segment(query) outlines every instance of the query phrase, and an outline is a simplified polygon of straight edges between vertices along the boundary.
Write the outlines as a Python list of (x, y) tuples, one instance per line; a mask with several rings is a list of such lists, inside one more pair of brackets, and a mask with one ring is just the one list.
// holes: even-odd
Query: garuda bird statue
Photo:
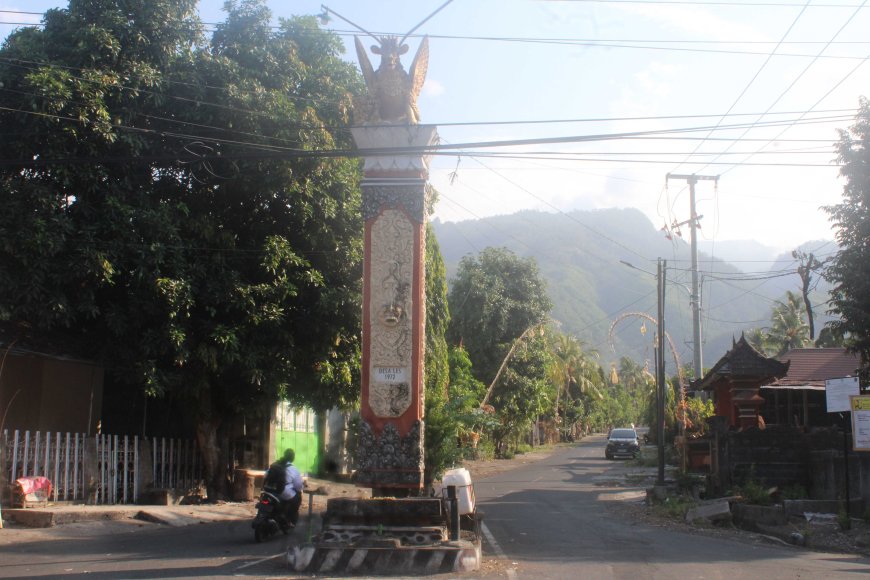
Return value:
[(371, 51), (381, 57), (380, 65), (377, 70), (373, 69), (362, 42), (355, 36), (355, 45), (359, 61), (368, 91), (367, 95), (355, 104), (355, 122), (395, 124), (407, 123), (412, 124), (419, 124), (419, 113), (416, 102), (425, 80), (429, 59), (428, 37), (424, 37), (408, 72), (404, 70), (399, 57), (408, 52), (409, 46), (395, 36), (383, 36), (377, 38), (379, 44), (371, 46)]

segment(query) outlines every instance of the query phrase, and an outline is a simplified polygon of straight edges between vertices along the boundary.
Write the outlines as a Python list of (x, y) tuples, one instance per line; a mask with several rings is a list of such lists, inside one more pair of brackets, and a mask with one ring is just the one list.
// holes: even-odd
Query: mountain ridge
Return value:
[[(666, 330), (676, 346), (676, 358), (681, 364), (692, 363), (691, 271), (690, 246), (678, 236), (668, 241), (643, 213), (630, 207), (554, 213), (527, 210), (518, 213), (458, 222), (432, 222), (451, 282), (462, 256), (476, 254), (487, 246), (506, 247), (518, 255), (535, 257), (554, 304), (552, 316), (565, 332), (575, 335), (589, 347), (598, 351), (603, 364), (617, 361), (623, 355), (641, 362), (652, 359), (652, 341), (656, 311), (656, 258), (667, 259), (665, 316)], [(764, 259), (745, 262), (758, 267), (744, 270), (726, 261), (701, 252), (699, 258), (705, 367), (714, 364), (741, 334), (753, 328), (768, 326), (771, 310), (788, 289), (799, 293), (800, 283), (795, 260), (790, 255), (754, 242)], [(826, 289), (820, 286), (815, 293), (813, 303), (823, 302)], [(816, 312), (816, 328), (820, 328), (824, 321)]]

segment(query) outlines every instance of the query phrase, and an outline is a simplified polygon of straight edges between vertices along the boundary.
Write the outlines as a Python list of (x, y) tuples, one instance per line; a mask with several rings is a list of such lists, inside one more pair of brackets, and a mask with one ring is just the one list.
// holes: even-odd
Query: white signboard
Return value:
[(858, 377), (846, 377), (826, 380), (826, 398), (827, 412), (831, 413), (836, 412), (847, 412), (851, 410), (850, 399), (851, 396), (856, 396), (860, 395)]
[(406, 379), (405, 367), (374, 367), (374, 381), (380, 383), (402, 383), (407, 382)]
[(854, 396), (850, 398), (851, 403), (853, 436), (853, 449), (857, 451), (866, 451), (870, 450), (870, 396)]

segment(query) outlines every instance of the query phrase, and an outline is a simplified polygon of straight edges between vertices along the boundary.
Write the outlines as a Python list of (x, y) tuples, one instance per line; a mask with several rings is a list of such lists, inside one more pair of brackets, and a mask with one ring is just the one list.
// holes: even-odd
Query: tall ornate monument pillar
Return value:
[(424, 396), (425, 296), (425, 200), (429, 158), (423, 151), (438, 140), (436, 127), (417, 124), (416, 98), (422, 86), (428, 60), (428, 42), (424, 39), (408, 74), (403, 69), (398, 57), (409, 48), (394, 37), (381, 37), (372, 50), (383, 58), (376, 72), (369, 63), (365, 50), (357, 38), (357, 51), (368, 89), (368, 97), (355, 104), (355, 122), (365, 124), (352, 129), (354, 139), (364, 158), (364, 178), (362, 185), (365, 246), (364, 256), (361, 420), (356, 462), (355, 482), (361, 486), (373, 488), (375, 495), (403, 495), (423, 487)]
[[(365, 157), (365, 178), (362, 185), (365, 238), (363, 293), (363, 317), (361, 419), (356, 478), (358, 484), (374, 488), (420, 489), (423, 484), (423, 405), (424, 401), (423, 374), (425, 335), (425, 193), (428, 171), (426, 157), (418, 155), (374, 155)], [(398, 142), (415, 148), (432, 144), (438, 135), (432, 126), (409, 125), (353, 128), (354, 139), (361, 150), (397, 147)]]

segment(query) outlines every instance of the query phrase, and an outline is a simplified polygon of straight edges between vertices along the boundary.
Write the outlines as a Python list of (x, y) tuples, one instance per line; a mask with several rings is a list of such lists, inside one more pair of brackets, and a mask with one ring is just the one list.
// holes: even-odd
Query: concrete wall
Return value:
[(721, 479), (726, 486), (738, 485), (749, 479), (763, 482), (767, 485), (784, 487), (798, 485), (809, 488), (809, 450), (803, 433), (791, 428), (776, 427), (763, 430), (752, 428), (737, 432), (730, 432), (720, 439), (723, 461), (719, 465), (728, 471)]
[(43, 363), (42, 386), (42, 396), (38, 429), (44, 431), (52, 430), (61, 431), (82, 432), (89, 435), (95, 433), (97, 425), (100, 420), (103, 392), (103, 369), (93, 365), (75, 362), (46, 359)]
[(338, 409), (332, 409), (326, 414), (323, 433), (324, 448), (323, 465), (324, 473), (332, 475), (346, 475), (351, 473), (351, 464), (350, 452), (348, 448), (349, 440), (349, 413), (343, 412)]
[[(719, 492), (725, 492), (750, 478), (767, 486), (784, 488), (794, 485), (804, 486), (811, 500), (842, 500), (846, 498), (847, 481), (842, 431), (831, 429), (819, 429), (806, 433), (801, 429), (777, 426), (763, 430), (756, 429), (720, 434), (719, 443)], [(848, 464), (848, 476), (849, 498), (862, 499), (870, 504), (870, 457), (851, 451), (851, 441), (849, 441)]]
[(42, 396), (42, 369), (41, 360), (35, 356), (19, 356), (10, 354), (6, 360), (0, 380), (0, 418), (6, 413), (5, 429), (37, 429)]
[(74, 432), (93, 434), (100, 419), (103, 394), (103, 369), (90, 363), (52, 358), (29, 354), (25, 355), (10, 354), (7, 358), (0, 381), (0, 419), (7, 410), (4, 428), (24, 430)]

